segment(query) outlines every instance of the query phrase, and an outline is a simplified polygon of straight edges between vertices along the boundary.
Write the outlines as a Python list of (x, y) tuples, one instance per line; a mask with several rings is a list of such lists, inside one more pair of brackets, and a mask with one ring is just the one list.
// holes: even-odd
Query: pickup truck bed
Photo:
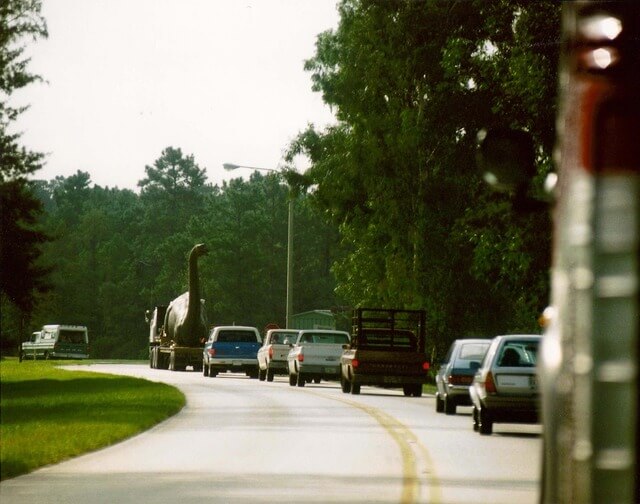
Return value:
[(302, 330), (288, 355), (289, 383), (292, 386), (296, 385), (300, 387), (304, 386), (306, 382), (311, 381), (318, 383), (323, 379), (328, 380), (338, 380), (340, 375), (340, 359), (344, 347), (349, 341), (349, 334), (343, 331), (325, 330)]
[(346, 393), (359, 394), (362, 385), (372, 385), (390, 388), (402, 388), (405, 396), (422, 396), (422, 385), (426, 383), (429, 366), (425, 351), (425, 312), (420, 310), (389, 310), (360, 308), (354, 314), (354, 322), (350, 345), (343, 353), (341, 359), (341, 390)]

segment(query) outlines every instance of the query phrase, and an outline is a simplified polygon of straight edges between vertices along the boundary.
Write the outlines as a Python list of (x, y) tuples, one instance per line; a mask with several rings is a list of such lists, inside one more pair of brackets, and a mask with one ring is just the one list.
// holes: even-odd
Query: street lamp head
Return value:
[(223, 163), (223, 168), (228, 171), (234, 170), (240, 168), (245, 168), (255, 170), (273, 172), (279, 173), (281, 170), (271, 168), (257, 167), (250, 166), (244, 165), (240, 165), (233, 163)]

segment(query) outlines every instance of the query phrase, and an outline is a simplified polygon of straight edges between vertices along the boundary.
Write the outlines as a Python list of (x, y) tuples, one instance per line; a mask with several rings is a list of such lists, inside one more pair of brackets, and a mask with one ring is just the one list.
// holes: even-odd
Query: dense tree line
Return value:
[[(24, 315), (34, 310), (36, 296), (46, 292), (50, 286), (47, 280), (48, 269), (39, 264), (42, 245), (48, 240), (48, 236), (39, 226), (39, 216), (42, 211), (42, 204), (34, 195), (28, 180), (41, 166), (42, 154), (28, 150), (20, 144), (20, 134), (11, 131), (11, 126), (19, 115), (26, 109), (26, 105), (18, 105), (10, 101), (12, 93), (40, 79), (28, 70), (29, 59), (24, 55), (27, 41), (47, 36), (46, 22), (40, 14), (40, 2), (36, 0), (12, 0), (0, 2), (0, 316), (3, 337), (0, 342), (4, 341), (6, 332), (16, 337), (23, 328)], [(7, 317), (19, 321), (15, 327), (9, 329), (5, 323)]]
[[(215, 323), (284, 324), (287, 202), (295, 196), (294, 312), (337, 305), (426, 308), (433, 352), (441, 353), (453, 338), (516, 331), (537, 331), (536, 320), (548, 299), (549, 218), (544, 212), (517, 212), (510, 198), (492, 193), (482, 183), (475, 165), (476, 132), (484, 127), (505, 126), (529, 130), (535, 141), (538, 181), (550, 171), (553, 140), (560, 6), (555, 0), (480, 0), (340, 0), (340, 26), (317, 36), (316, 53), (305, 63), (315, 87), (336, 113), (337, 123), (321, 131), (309, 125), (288, 148), (287, 161), (302, 152), (313, 162), (307, 173), (286, 172), (283, 177), (254, 173), (249, 181), (238, 179), (212, 187), (193, 157), (169, 146), (147, 170), (137, 192), (93, 186), (88, 172), (35, 184), (32, 192), (45, 208), (39, 227), (32, 216), (33, 246), (47, 241), (37, 231), (45, 228), (54, 241), (38, 246), (43, 258), (31, 257), (33, 278), (50, 269), (50, 293), (42, 284), (27, 286), (39, 306), (23, 305), (3, 323), (3, 339), (18, 323), (18, 314), (28, 313), (31, 326), (53, 321), (88, 324), (94, 336), (94, 354), (102, 356), (143, 356), (146, 338), (143, 310), (167, 302), (186, 289), (186, 255), (194, 243), (206, 242), (212, 252), (201, 262), (202, 290), (210, 320)], [(3, 280), (3, 308), (7, 299)]]
[[(235, 179), (218, 187), (206, 183), (206, 172), (179, 149), (168, 147), (153, 165), (146, 167), (146, 177), (139, 182), (140, 193), (92, 185), (89, 173), (79, 172), (72, 176), (37, 182), (37, 193), (46, 208), (42, 224), (55, 238), (43, 248), (42, 262), (52, 267), (51, 281), (55, 288), (41, 298), (30, 319), (32, 330), (45, 323), (84, 324), (90, 328), (92, 354), (97, 357), (146, 357), (148, 330), (143, 313), (157, 305), (165, 305), (187, 289), (187, 255), (195, 243), (207, 243), (210, 252), (200, 260), (201, 293), (211, 324), (246, 324), (263, 328), (268, 322), (285, 326), (287, 227), (289, 188), (279, 175), (254, 173), (249, 180)], [(304, 194), (294, 200), (294, 308), (295, 312), (336, 306), (330, 266), (336, 258), (337, 233), (311, 208)]]

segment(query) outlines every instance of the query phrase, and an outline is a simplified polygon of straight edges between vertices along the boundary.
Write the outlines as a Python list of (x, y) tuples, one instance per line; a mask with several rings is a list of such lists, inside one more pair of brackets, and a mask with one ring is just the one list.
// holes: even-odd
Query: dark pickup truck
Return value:
[(372, 385), (387, 388), (402, 388), (405, 396), (421, 397), (422, 387), (426, 382), (430, 365), (426, 357), (425, 314), (424, 310), (410, 310), (359, 308), (354, 311), (350, 345), (345, 345), (341, 360), (341, 386), (344, 393), (360, 394), (361, 385)]

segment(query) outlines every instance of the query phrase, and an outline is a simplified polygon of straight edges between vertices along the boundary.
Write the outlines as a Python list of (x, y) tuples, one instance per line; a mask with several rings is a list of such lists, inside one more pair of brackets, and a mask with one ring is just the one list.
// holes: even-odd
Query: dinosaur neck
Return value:
[(187, 315), (187, 319), (197, 319), (199, 315), (200, 307), (199, 277), (198, 272), (198, 255), (192, 251), (189, 256), (188, 281), (188, 285), (189, 299)]

